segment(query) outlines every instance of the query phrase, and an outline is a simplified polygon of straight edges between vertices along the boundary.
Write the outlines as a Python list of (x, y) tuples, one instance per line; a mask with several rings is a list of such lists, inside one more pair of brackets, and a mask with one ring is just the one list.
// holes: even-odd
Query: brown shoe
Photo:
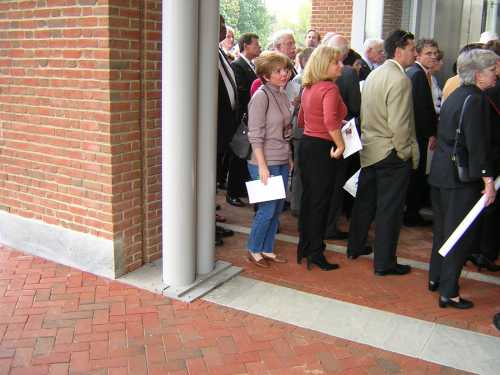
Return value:
[(277, 263), (286, 263), (289, 261), (284, 256), (277, 254), (273, 257), (268, 256), (263, 253), (261, 254), (265, 260), (270, 261)]
[(251, 262), (255, 265), (262, 268), (268, 268), (270, 267), (269, 264), (266, 259), (262, 258), (258, 262), (250, 252), (248, 255), (248, 260)]

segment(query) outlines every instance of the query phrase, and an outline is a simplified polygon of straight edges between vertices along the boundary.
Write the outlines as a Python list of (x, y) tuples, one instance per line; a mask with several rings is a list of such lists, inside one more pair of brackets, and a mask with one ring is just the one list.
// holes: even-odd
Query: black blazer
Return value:
[(427, 140), (431, 136), (435, 136), (437, 131), (437, 126), (438, 118), (436, 113), (432, 96), (432, 92), (424, 69), (419, 64), (415, 63), (407, 70), (407, 74), (412, 83), (412, 89), (415, 123), (416, 136), (419, 143)]
[(237, 104), (235, 110), (232, 109), (230, 99), (224, 81), (219, 70), (218, 97), (218, 118), (217, 141), (217, 149), (220, 154), (226, 151), (237, 127)]
[(238, 57), (235, 61), (230, 64), (234, 72), (235, 76), (238, 93), (238, 100), (240, 107), (240, 116), (244, 113), (248, 113), (248, 104), (250, 100), (250, 89), (253, 82), (257, 77), (253, 70), (249, 65), (242, 57)]
[(348, 110), (345, 120), (349, 120), (355, 117), (359, 117), (360, 113), (361, 100), (361, 96), (358, 76), (356, 72), (352, 67), (348, 66), (344, 66), (340, 77), (335, 82), (339, 88), (340, 94)]
[(361, 61), (361, 67), (359, 73), (359, 81), (362, 81), (366, 80), (366, 79), (371, 72), (372, 70), (367, 62), (363, 59)]
[(492, 88), (485, 91), (486, 95), (490, 100), (491, 127), (492, 141), (492, 157), (494, 165), (495, 171), (496, 176), (500, 175), (500, 113), (498, 112), (500, 109), (500, 80), (497, 79), (496, 86)]
[(468, 95), (473, 95), (467, 103), (462, 124), (462, 136), (468, 155), (469, 174), (474, 178), (493, 176), (493, 170), (490, 147), (490, 115), (489, 104), (484, 93), (476, 85), (463, 85), (458, 88), (446, 99), (441, 109), (437, 137), (437, 146), (433, 157), (429, 179), (429, 185), (441, 188), (458, 188), (468, 184), (460, 183), (452, 157), (456, 130), (458, 126), (463, 103)]

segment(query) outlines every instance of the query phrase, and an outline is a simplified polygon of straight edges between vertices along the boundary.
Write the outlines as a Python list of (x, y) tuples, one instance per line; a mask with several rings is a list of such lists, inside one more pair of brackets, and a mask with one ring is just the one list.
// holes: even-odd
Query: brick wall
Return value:
[(401, 28), (402, 21), (403, 5), (403, 0), (384, 0), (384, 10), (383, 25), (382, 38), (385, 38), (393, 31)]
[(160, 255), (160, 86), (160, 58), (161, 0), (40, 0), (35, 1), (5, 1), (0, 3), (0, 208), (13, 214), (35, 219), (114, 241), (118, 273), (127, 272)]
[(352, 20), (352, 0), (312, 0), (311, 27), (319, 31), (323, 35), (328, 32), (334, 32), (342, 34), (350, 39), (351, 34)]

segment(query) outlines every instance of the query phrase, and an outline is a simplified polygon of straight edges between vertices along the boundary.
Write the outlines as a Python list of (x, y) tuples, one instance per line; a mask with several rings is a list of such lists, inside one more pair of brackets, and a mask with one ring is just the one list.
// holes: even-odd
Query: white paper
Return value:
[(425, 174), (427, 175), (431, 174), (430, 173), (431, 164), (434, 153), (434, 151), (427, 148), (427, 154), (426, 165), (426, 169)]
[(279, 199), (283, 199), (287, 197), (286, 196), (284, 184), (282, 176), (276, 176), (268, 178), (267, 185), (265, 185), (259, 180), (255, 180), (246, 182), (247, 189), (250, 203), (256, 203)]
[(355, 125), (355, 119), (353, 118), (342, 127), (342, 136), (344, 141), (345, 149), (343, 153), (344, 159), (357, 152), (361, 150), (362, 146), (360, 138)]
[(348, 179), (343, 187), (346, 191), (354, 197), (356, 197), (358, 185), (359, 176), (361, 169), (359, 169), (355, 174)]
[[(485, 206), (486, 197), (483, 195), (475, 205), (469, 212), (459, 225), (445, 242), (439, 250), (439, 254), (445, 257), (469, 227), (474, 221), (484, 208)], [(500, 176), (495, 181), (495, 188), (497, 191), (500, 187)]]

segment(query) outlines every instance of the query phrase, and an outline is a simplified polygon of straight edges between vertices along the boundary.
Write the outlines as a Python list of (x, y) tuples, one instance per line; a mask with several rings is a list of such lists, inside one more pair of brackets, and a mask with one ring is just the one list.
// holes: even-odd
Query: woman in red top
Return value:
[(338, 268), (338, 265), (329, 263), (324, 256), (325, 245), (323, 239), (328, 214), (329, 202), (333, 192), (338, 161), (342, 156), (345, 147), (341, 133), (341, 129), (347, 110), (337, 86), (334, 82), (341, 74), (343, 65), (340, 59), (340, 53), (336, 48), (325, 46), (319, 46), (312, 54), (305, 68), (302, 83), (304, 87), (299, 115), (299, 126), (304, 126), (304, 135), (301, 141), (299, 159), (303, 189), (299, 222), (299, 229), (300, 237), (297, 252), (297, 262), (301, 263), (302, 258), (306, 257), (309, 270), (314, 263), (323, 270), (332, 270)]

